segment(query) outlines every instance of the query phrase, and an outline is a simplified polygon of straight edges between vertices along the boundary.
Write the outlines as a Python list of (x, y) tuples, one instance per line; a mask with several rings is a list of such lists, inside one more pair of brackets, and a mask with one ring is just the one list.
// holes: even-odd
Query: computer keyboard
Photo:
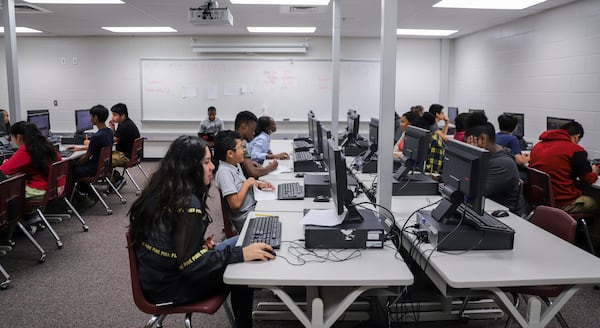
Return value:
[(510, 232), (514, 230), (496, 218), (485, 212), (483, 216), (478, 215), (470, 211), (465, 211), (465, 218), (467, 222), (481, 229), (488, 229), (504, 231)]
[(62, 150), (59, 152), (62, 158), (63, 156), (63, 158), (70, 157), (74, 152), (72, 150), (66, 149), (64, 150)]
[(314, 160), (314, 158), (312, 154), (308, 151), (302, 151), (298, 152), (294, 152), (293, 155), (293, 160), (296, 161), (310, 161)]
[(9, 159), (14, 153), (9, 143), (9, 145), (4, 146), (0, 146), (0, 163), (5, 160)]
[(278, 194), (277, 198), (280, 200), (299, 200), (304, 199), (305, 194), (304, 191), (304, 187), (298, 182), (291, 182), (289, 183), (282, 183), (277, 186), (277, 194)]
[(280, 248), (281, 240), (281, 223), (278, 219), (278, 216), (263, 216), (261, 217), (249, 218), (248, 227), (243, 242), (242, 247), (257, 242), (263, 242), (268, 244), (275, 249)]

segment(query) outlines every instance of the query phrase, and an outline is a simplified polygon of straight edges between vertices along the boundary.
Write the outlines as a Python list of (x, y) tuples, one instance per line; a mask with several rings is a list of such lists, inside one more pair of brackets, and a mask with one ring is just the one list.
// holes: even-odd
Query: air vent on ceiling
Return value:
[[(19, 14), (28, 13), (49, 13), (52, 11), (34, 5), (22, 3), (14, 4), (15, 8), (15, 13)], [(0, 10), (3, 10), (2, 5), (0, 2)]]
[(285, 14), (317, 14), (326, 12), (327, 7), (325, 6), (281, 6), (280, 9), (280, 13)]

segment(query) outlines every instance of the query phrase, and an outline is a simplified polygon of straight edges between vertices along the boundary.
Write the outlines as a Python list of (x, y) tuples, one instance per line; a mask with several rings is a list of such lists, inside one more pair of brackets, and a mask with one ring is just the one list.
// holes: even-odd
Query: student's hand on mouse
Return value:
[(216, 245), (216, 243), (214, 241), (214, 234), (211, 234), (205, 239), (203, 244), (203, 248), (210, 250), (214, 248)]
[(258, 260), (266, 261), (275, 258), (275, 256), (265, 250), (273, 250), (271, 246), (265, 243), (253, 243), (243, 248), (243, 257), (245, 262), (249, 261)]
[(262, 190), (273, 191), (275, 190), (275, 186), (268, 182), (258, 181), (257, 181), (256, 185), (258, 188)]

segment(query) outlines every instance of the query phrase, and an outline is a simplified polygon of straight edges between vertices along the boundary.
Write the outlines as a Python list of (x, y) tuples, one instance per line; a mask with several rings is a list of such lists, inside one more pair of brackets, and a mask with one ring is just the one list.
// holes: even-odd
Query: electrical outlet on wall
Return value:
[(78, 58), (76, 57), (72, 57), (72, 63), (73, 65), (77, 65), (78, 63)]
[(55, 107), (58, 106), (58, 101), (57, 100), (53, 100), (53, 104)]

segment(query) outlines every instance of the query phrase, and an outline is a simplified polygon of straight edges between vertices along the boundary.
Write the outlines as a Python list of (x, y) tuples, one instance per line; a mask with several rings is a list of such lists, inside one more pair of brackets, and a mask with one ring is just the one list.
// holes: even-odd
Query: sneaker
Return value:
[(121, 178), (115, 185), (117, 190), (120, 191), (126, 183), (127, 183), (123, 177), (121, 177)]

